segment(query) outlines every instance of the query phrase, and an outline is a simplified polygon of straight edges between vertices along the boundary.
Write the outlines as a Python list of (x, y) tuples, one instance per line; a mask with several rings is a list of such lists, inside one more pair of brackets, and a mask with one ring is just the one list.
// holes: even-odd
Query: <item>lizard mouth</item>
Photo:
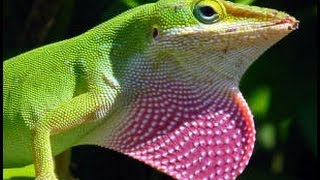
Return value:
[(288, 30), (293, 31), (291, 30), (295, 30), (299, 28), (299, 21), (296, 20), (291, 18), (292, 17), (288, 17), (286, 18), (271, 24), (267, 25), (264, 25), (260, 27), (262, 28), (281, 25), (286, 25)]
[(240, 26), (235, 24), (234, 26), (232, 25), (226, 29), (225, 28), (224, 33), (228, 33), (239, 32), (244, 32), (261, 31), (259, 30), (266, 32), (266, 34), (268, 30), (275, 30), (279, 32), (279, 33), (284, 32), (290, 32), (299, 28), (299, 21), (289, 16), (285, 18), (277, 21), (271, 22), (265, 22), (257, 23), (259, 24), (253, 23), (252, 25), (244, 23), (241, 25)]

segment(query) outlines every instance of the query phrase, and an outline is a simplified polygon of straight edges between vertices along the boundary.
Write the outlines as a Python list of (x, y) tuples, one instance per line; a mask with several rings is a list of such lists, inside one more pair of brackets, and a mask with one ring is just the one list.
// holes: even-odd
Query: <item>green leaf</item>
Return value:
[(35, 175), (34, 166), (33, 164), (30, 165), (18, 168), (11, 168), (3, 169), (3, 179), (7, 180), (12, 179), (12, 180), (15, 179), (25, 180), (28, 179), (34, 179)]
[(248, 103), (252, 111), (255, 116), (265, 117), (268, 111), (270, 105), (271, 93), (270, 89), (267, 87), (262, 86), (255, 89), (255, 90), (251, 95), (248, 100)]
[(235, 0), (235, 3), (247, 4), (248, 5), (252, 4), (252, 3), (256, 1), (254, 0)]
[(140, 3), (135, 0), (123, 0), (123, 4), (124, 2), (128, 7), (132, 8), (136, 7), (140, 5)]

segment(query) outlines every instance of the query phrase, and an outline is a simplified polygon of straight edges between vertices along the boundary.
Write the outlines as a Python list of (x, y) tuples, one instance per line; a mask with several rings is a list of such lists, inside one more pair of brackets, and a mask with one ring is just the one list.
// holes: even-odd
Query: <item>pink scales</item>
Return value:
[(203, 85), (193, 86), (188, 86), (184, 83), (176, 82), (171, 82), (162, 87), (158, 86), (151, 87), (136, 97), (133, 107), (126, 118), (125, 123), (121, 124), (113, 134), (112, 139), (106, 146), (110, 148), (130, 156), (147, 164), (177, 179), (235, 179), (244, 169), (248, 163), (252, 153), (255, 139), (255, 132), (254, 125), (251, 113), (247, 105), (238, 89), (227, 85), (221, 86), (214, 85), (210, 86)]

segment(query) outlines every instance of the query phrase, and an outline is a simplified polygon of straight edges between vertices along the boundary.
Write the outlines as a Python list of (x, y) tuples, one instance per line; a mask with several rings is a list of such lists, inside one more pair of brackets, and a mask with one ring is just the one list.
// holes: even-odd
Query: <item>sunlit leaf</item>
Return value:
[(34, 179), (35, 175), (34, 166), (33, 164), (19, 168), (11, 168), (3, 169), (3, 179), (8, 179), (16, 177), (18, 177), (22, 179)]
[(235, 3), (248, 4), (248, 5), (251, 4), (257, 0), (235, 0)]
[(252, 111), (255, 116), (259, 116), (264, 117), (267, 113), (269, 108), (271, 95), (271, 92), (269, 88), (265, 87), (262, 86), (262, 87), (257, 88), (249, 98), (248, 101), (250, 107)]

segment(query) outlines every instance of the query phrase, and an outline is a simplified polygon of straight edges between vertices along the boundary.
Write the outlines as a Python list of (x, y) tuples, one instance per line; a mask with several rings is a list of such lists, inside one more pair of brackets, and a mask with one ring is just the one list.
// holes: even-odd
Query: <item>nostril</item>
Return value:
[(299, 23), (301, 22), (297, 21), (293, 23), (294, 24), (287, 29), (291, 30), (295, 30), (299, 28)]
[(284, 19), (276, 23), (276, 24), (280, 24), (289, 23), (290, 25), (288, 28), (288, 30), (294, 30), (298, 29), (299, 25), (299, 21), (296, 20), (296, 19), (289, 17), (288, 17)]
[(153, 30), (152, 34), (154, 39), (159, 35), (159, 32), (157, 28), (153, 28)]

